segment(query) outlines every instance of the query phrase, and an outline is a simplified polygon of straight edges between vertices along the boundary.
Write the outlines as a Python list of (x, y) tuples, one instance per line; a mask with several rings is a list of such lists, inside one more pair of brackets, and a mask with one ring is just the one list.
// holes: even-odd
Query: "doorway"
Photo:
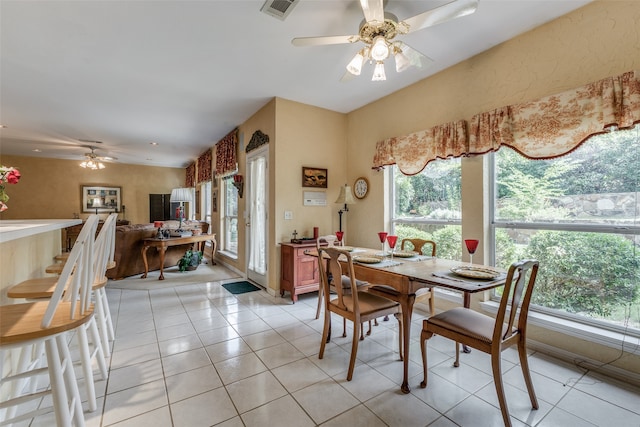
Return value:
[(246, 239), (247, 278), (268, 289), (267, 267), (268, 263), (268, 196), (268, 146), (256, 150), (247, 156), (247, 175), (246, 179), (247, 193)]

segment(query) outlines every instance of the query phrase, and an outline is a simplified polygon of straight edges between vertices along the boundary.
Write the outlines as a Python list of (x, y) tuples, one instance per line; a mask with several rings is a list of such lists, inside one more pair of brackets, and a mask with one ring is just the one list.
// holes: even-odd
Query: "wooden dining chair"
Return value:
[[(38, 401), (47, 396), (51, 396), (57, 426), (84, 426), (84, 415), (68, 343), (67, 331), (83, 336), (83, 328), (93, 317), (94, 311), (90, 299), (93, 271), (93, 243), (98, 221), (97, 216), (90, 216), (82, 230), (62, 270), (51, 298), (45, 301), (12, 304), (0, 306), (0, 372), (3, 384), (13, 385), (0, 406), (4, 410), (3, 423), (10, 424), (22, 422), (51, 410), (36, 405), (34, 410), (16, 415), (16, 407), (32, 400)], [(46, 367), (42, 368), (40, 363), (22, 363), (32, 354), (39, 356), (37, 348), (45, 348)], [(48, 373), (50, 386), (42, 390), (35, 390), (32, 386), (37, 377)], [(14, 360), (13, 354), (19, 363), (4, 364), (4, 360)]]
[[(316, 239), (316, 248), (318, 251), (325, 244), (329, 247), (342, 246), (342, 244), (337, 242), (337, 239), (335, 235), (329, 235), (325, 236), (321, 236)], [(318, 301), (315, 319), (318, 319), (323, 302), (324, 289), (320, 284), (318, 294)], [(342, 283), (342, 287), (346, 292), (350, 292), (350, 281), (348, 276), (342, 275), (341, 281)], [(359, 280), (356, 279), (356, 283), (359, 289), (362, 290), (368, 286), (368, 282)], [(330, 287), (333, 293), (335, 286), (332, 275), (329, 275), (329, 279)], [(343, 319), (343, 337), (346, 337), (346, 319)], [(323, 264), (320, 257), (318, 263), (319, 269), (322, 268)], [(367, 335), (371, 335), (371, 323), (369, 323), (369, 328)], [(365, 339), (363, 330), (361, 334), (361, 339)]]
[[(421, 254), (426, 254), (425, 251), (428, 250), (428, 246), (431, 246), (430, 254), (434, 257), (436, 256), (436, 244), (434, 241), (415, 238), (404, 238), (401, 243), (401, 250), (412, 250)], [(414, 303), (428, 301), (430, 313), (432, 316), (435, 312), (435, 296), (434, 287), (427, 287), (417, 291)], [(387, 285), (373, 285), (369, 287), (369, 291), (378, 295), (391, 299), (395, 301), (399, 301), (400, 293), (392, 287)], [(384, 321), (388, 321), (388, 317), (384, 317)]]
[(491, 360), (494, 382), (505, 426), (511, 426), (508, 408), (504, 392), (501, 367), (501, 352), (513, 345), (517, 345), (520, 363), (532, 407), (538, 410), (538, 404), (529, 370), (526, 348), (526, 331), (529, 307), (539, 265), (537, 260), (524, 260), (512, 264), (508, 271), (503, 293), (495, 319), (467, 308), (457, 307), (443, 312), (424, 320), (420, 338), (423, 364), (424, 379), (421, 383), (422, 388), (427, 387), (427, 355), (425, 342), (435, 334), (456, 341), (456, 358), (453, 366), (459, 367), (459, 351), (461, 343), (491, 355)]
[[(319, 359), (323, 358), (326, 343), (330, 337), (331, 321), (331, 313), (334, 313), (353, 323), (353, 332), (352, 345), (347, 380), (352, 380), (362, 323), (386, 315), (395, 315), (399, 324), (399, 349), (401, 353), (402, 345), (403, 327), (399, 303), (369, 293), (358, 288), (356, 281), (352, 258), (350, 254), (337, 248), (321, 247), (319, 251), (319, 260), (326, 259), (329, 267), (320, 269), (321, 285), (324, 289), (325, 316), (322, 339), (319, 354)], [(334, 287), (335, 297), (332, 295), (329, 274), (334, 277), (348, 276), (349, 286), (348, 290), (341, 286)], [(346, 261), (346, 272), (344, 272), (340, 260)]]
[[(436, 242), (432, 240), (428, 240), (416, 238), (406, 238), (401, 241), (401, 250), (412, 250), (424, 255), (436, 256)], [(435, 314), (435, 296), (434, 287), (428, 287), (419, 290), (416, 294), (416, 298), (414, 303), (423, 303), (428, 302), (429, 310), (431, 315)]]

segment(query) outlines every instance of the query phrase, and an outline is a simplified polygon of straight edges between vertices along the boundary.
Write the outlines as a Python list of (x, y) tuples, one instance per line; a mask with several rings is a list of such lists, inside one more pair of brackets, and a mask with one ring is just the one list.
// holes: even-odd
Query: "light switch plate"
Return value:
[(292, 211), (285, 211), (284, 214), (284, 219), (287, 220), (291, 220), (293, 219), (293, 215)]

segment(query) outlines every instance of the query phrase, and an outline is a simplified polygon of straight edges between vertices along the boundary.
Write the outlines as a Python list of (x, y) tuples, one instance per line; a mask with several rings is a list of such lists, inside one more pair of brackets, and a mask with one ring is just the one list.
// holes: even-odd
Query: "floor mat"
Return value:
[(260, 290), (260, 288), (246, 281), (238, 281), (240, 282), (235, 282), (221, 285), (232, 294), (241, 294), (249, 292), (256, 291)]

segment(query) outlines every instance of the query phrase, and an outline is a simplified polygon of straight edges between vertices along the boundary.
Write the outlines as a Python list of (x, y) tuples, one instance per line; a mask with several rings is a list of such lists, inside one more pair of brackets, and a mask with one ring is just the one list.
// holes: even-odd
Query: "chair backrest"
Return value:
[(321, 243), (327, 243), (327, 247), (332, 247), (337, 245), (341, 242), (337, 242), (337, 237), (334, 235), (326, 235), (324, 236), (319, 236), (316, 240), (316, 247), (318, 250), (321, 246)]
[(54, 315), (62, 299), (70, 302), (71, 318), (75, 318), (76, 308), (80, 303), (80, 313), (85, 313), (90, 305), (92, 280), (94, 276), (93, 271), (93, 245), (98, 223), (98, 215), (90, 215), (84, 224), (81, 231), (57, 280), (55, 289), (48, 303), (47, 309), (41, 323), (42, 327), (46, 328), (50, 326)]
[(436, 243), (431, 240), (427, 240), (416, 238), (404, 238), (401, 243), (401, 250), (405, 250), (405, 244), (410, 242), (413, 247), (413, 250), (421, 254), (425, 254), (424, 250), (425, 245), (431, 245), (431, 256), (436, 257)]
[(97, 283), (105, 279), (107, 265), (110, 259), (112, 260), (113, 252), (115, 244), (115, 230), (117, 217), (117, 213), (111, 213), (104, 222), (102, 227), (95, 240), (94, 247), (94, 283)]
[(538, 260), (523, 260), (514, 263), (509, 268), (499, 308), (496, 317), (496, 324), (493, 334), (493, 342), (495, 343), (507, 340), (517, 333), (525, 335), (530, 302), (539, 266)]
[[(337, 296), (337, 306), (347, 311), (355, 312), (359, 312), (357, 284), (354, 271), (352, 257), (349, 253), (338, 248), (330, 247), (319, 247), (318, 252), (319, 260), (326, 260), (328, 269), (320, 268), (320, 278), (324, 291), (326, 309), (328, 310), (332, 296), (331, 291), (334, 291)], [(331, 286), (331, 277), (343, 277), (343, 275), (349, 278), (350, 286), (346, 288), (342, 286)], [(344, 274), (340, 260), (347, 262), (346, 272)], [(352, 304), (346, 304), (343, 297), (349, 295)]]

